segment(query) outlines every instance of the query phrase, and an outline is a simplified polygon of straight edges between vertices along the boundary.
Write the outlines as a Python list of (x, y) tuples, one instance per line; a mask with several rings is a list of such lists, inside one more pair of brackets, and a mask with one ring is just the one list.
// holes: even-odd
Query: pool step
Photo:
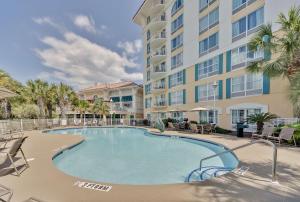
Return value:
[(190, 173), (186, 179), (186, 182), (190, 182), (203, 181), (209, 179), (211, 179), (215, 177), (223, 175), (233, 170), (233, 168), (229, 168), (213, 166), (209, 166), (211, 167), (203, 167), (201, 171), (199, 168), (194, 170)]

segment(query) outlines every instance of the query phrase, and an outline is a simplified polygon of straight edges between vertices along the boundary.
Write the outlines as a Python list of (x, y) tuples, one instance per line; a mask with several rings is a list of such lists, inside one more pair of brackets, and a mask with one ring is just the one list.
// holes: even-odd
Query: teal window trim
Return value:
[(186, 104), (186, 90), (184, 88), (183, 93), (183, 104)]
[(121, 102), (132, 102), (133, 100), (133, 96), (122, 96), (121, 100), (123, 101)]
[(230, 72), (231, 70), (231, 50), (230, 50), (226, 52), (226, 72)]
[(168, 87), (170, 90), (171, 86), (171, 75), (169, 75), (168, 78)]
[(224, 81), (220, 80), (218, 81), (219, 93), (218, 91), (219, 99), (220, 100), (224, 99), (223, 98), (223, 82)]
[(168, 102), (170, 103), (168, 103), (170, 107), (171, 105), (171, 93), (169, 91), (168, 96)]
[(270, 94), (270, 77), (268, 75), (264, 74), (263, 75), (263, 94)]
[(183, 85), (186, 84), (186, 70), (184, 68), (183, 73)]
[(195, 67), (195, 81), (198, 81), (199, 79), (199, 74), (198, 76), (199, 68), (199, 64), (196, 64)]
[(199, 87), (197, 86), (195, 86), (195, 103), (198, 103), (199, 101)]
[(220, 54), (219, 57), (219, 74), (223, 74), (223, 54)]
[(231, 78), (227, 78), (229, 79), (226, 79), (226, 99), (230, 99), (231, 97)]

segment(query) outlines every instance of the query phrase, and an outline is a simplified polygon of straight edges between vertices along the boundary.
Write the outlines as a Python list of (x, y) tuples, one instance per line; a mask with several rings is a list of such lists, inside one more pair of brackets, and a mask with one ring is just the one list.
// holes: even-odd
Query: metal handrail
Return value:
[(272, 146), (273, 150), (273, 154), (272, 171), (272, 182), (276, 182), (277, 180), (276, 172), (277, 166), (277, 148), (275, 144), (267, 140), (257, 140), (231, 149), (215, 154), (216, 155), (209, 156), (200, 160), (200, 171), (202, 168), (203, 161), (205, 161), (207, 160), (221, 155), (227, 153), (243, 148), (250, 146), (257, 143), (265, 143), (271, 146)]

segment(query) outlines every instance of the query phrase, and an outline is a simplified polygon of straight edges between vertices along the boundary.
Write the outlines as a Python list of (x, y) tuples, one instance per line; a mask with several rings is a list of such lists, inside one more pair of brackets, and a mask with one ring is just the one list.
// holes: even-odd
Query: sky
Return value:
[(30, 79), (42, 79), (51, 82), (63, 82), (67, 83), (75, 88), (80, 88), (95, 84), (95, 83), (116, 82), (123, 80), (132, 80), (137, 82), (141, 82), (143, 77), (142, 72), (143, 65), (142, 48), (142, 31), (137, 25), (132, 22), (132, 18), (141, 4), (143, 0), (53, 0), (49, 1), (33, 0), (2, 0), (0, 10), (0, 68), (6, 71), (13, 77), (23, 83)]

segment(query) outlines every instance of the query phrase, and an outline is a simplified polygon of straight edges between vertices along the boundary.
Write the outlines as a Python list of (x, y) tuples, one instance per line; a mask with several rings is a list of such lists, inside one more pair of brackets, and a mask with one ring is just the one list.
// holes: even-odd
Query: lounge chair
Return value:
[(76, 120), (78, 119), (74, 119), (74, 124), (75, 126), (79, 126), (81, 123), (81, 119)]
[(34, 197), (32, 197), (28, 199), (23, 202), (45, 202), (41, 200)]
[(93, 124), (95, 126), (99, 125), (98, 124), (98, 120), (97, 119), (93, 119), (92, 125)]
[(196, 133), (200, 133), (200, 129), (199, 131), (197, 124), (193, 123), (190, 124), (190, 130), (191, 128), (192, 132)]
[(179, 125), (177, 124), (173, 124), (172, 122), (168, 122), (168, 129), (175, 130), (180, 130), (179, 127)]
[(11, 140), (7, 145), (10, 145), (0, 150), (0, 165), (1, 169), (5, 169), (12, 168), (14, 169), (18, 176), (20, 176), (20, 172), (15, 164), (15, 163), (14, 159), (19, 152), (20, 151), (25, 162), (26, 167), (29, 167), (29, 165), (26, 159), (23, 151), (22, 148), (21, 148), (24, 142), (27, 137), (23, 137), (15, 140)]
[(282, 129), (278, 137), (274, 136), (269, 136), (268, 139), (271, 140), (278, 141), (279, 145), (281, 144), (282, 140), (284, 140), (289, 141), (293, 139), (294, 145), (297, 146), (296, 143), (296, 141), (294, 135), (295, 129), (293, 128), (282, 128)]
[(267, 125), (263, 127), (263, 129), (262, 134), (253, 133), (251, 137), (252, 138), (267, 138), (273, 136), (274, 128), (275, 130), (274, 126), (267, 126)]
[(0, 201), (9, 202), (11, 200), (13, 193), (14, 192), (10, 189), (0, 184)]
[(212, 127), (211, 124), (205, 124), (203, 127), (204, 133), (210, 134), (214, 131), (212, 131)]

